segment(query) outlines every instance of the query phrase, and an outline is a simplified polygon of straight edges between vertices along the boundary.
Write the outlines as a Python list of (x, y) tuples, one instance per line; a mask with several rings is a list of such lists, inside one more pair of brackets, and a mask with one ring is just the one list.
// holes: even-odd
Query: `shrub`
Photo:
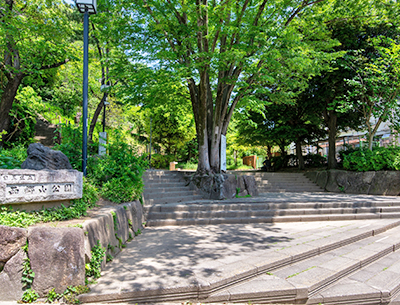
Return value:
[(7, 134), (3, 138), (5, 147), (11, 147), (15, 145), (24, 145), (32, 143), (35, 132), (36, 116), (36, 111), (35, 107), (32, 107), (33, 104), (37, 104), (41, 99), (31, 87), (27, 87), (20, 90), (16, 96), (15, 102), (13, 103), (12, 108), (9, 113), (10, 119), (10, 126)]
[(86, 277), (92, 277), (95, 279), (99, 278), (101, 274), (101, 265), (104, 259), (106, 250), (100, 244), (99, 240), (98, 240), (96, 245), (92, 248), (91, 253), (91, 258), (90, 263), (89, 263), (85, 265)]
[(348, 153), (344, 154), (343, 168), (347, 170), (360, 171), (367, 171), (390, 170), (399, 170), (400, 168), (399, 163), (400, 157), (400, 147), (377, 147), (372, 150), (367, 149), (363, 149), (357, 148)]
[(313, 167), (321, 167), (326, 165), (326, 159), (325, 157), (318, 154), (314, 154), (310, 153), (306, 155), (304, 159), (305, 163), (306, 166)]
[(0, 150), (0, 168), (7, 169), (21, 168), (21, 167), (22, 162), (26, 159), (26, 150), (24, 147), (25, 157), (21, 157), (16, 153), (19, 152), (19, 147), (22, 147), (20, 146), (17, 147), (10, 150)]
[(54, 147), (55, 150), (59, 150), (65, 154), (68, 158), (73, 168), (77, 170), (82, 171), (82, 130), (80, 126), (65, 124), (61, 124), (60, 126), (62, 137), (61, 144), (56, 144)]
[(167, 155), (155, 154), (151, 156), (151, 166), (152, 168), (161, 169), (168, 169), (169, 167), (169, 163), (175, 161), (175, 156), (171, 155)]
[(90, 179), (96, 186), (101, 187), (101, 196), (118, 203), (131, 201), (138, 198), (143, 189), (142, 175), (147, 167), (147, 160), (143, 157), (138, 156), (130, 145), (123, 141), (121, 134), (117, 133), (114, 140), (106, 146), (110, 154), (100, 157), (90, 158), (88, 164), (87, 172)]

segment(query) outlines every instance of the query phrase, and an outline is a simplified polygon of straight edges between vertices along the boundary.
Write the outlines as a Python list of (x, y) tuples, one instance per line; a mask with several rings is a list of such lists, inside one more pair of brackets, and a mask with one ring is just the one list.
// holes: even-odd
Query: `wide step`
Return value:
[[(358, 301), (351, 304), (371, 304), (363, 302), (371, 300), (371, 296), (365, 293), (365, 288), (358, 293), (358, 298), (354, 298), (354, 285), (351, 289), (351, 282), (360, 281), (355, 287), (367, 282), (373, 287), (369, 287), (370, 292), (375, 292), (379, 305), (381, 300), (381, 294), (376, 292), (386, 291), (386, 300), (400, 291), (400, 252), (393, 252), (399, 249), (400, 235), (400, 228), (397, 227), (381, 234), (369, 237), (299, 262), (276, 270), (270, 269), (254, 279), (244, 283), (216, 293), (206, 300), (212, 302), (224, 301), (237, 302), (268, 303), (281, 301), (314, 304), (337, 304), (338, 298), (345, 304), (346, 300)], [(296, 251), (287, 247), (280, 250), (283, 256), (292, 254)], [(304, 244), (309, 245), (320, 243), (317, 239)], [(348, 284), (347, 290), (339, 281), (343, 278), (347, 278), (342, 281)], [(345, 294), (351, 292), (351, 297)], [(334, 290), (337, 295), (332, 296)], [(334, 287), (326, 289), (329, 285)], [(336, 287), (340, 286), (341, 290)]]
[[(383, 260), (392, 261), (391, 268), (395, 271), (398, 258), (392, 255), (398, 253), (400, 238), (400, 220), (380, 220), (380, 221), (325, 223), (316, 224), (306, 223), (301, 228), (287, 224), (268, 228), (260, 225), (245, 227), (234, 226), (188, 227), (179, 230), (170, 228), (145, 230), (143, 238), (136, 239), (135, 245), (124, 250), (120, 258), (116, 258), (104, 272), (98, 283), (91, 286), (91, 292), (78, 297), (84, 302), (127, 302), (140, 303), (172, 301), (211, 302), (294, 303), (305, 303), (325, 293), (327, 300), (327, 291), (350, 277)], [(393, 275), (387, 285), (392, 297), (396, 294), (397, 286), (390, 286), (397, 278)], [(381, 272), (390, 265), (383, 265)], [(370, 304), (353, 302), (353, 304)]]
[[(396, 218), (400, 217), (400, 201), (389, 198), (384, 200), (368, 200), (350, 201), (348, 197), (340, 197), (329, 201), (329, 196), (326, 196), (318, 202), (314, 201), (305, 202), (287, 201), (275, 200), (261, 197), (249, 198), (247, 202), (243, 202), (232, 200), (228, 202), (215, 203), (215, 201), (199, 200), (193, 199), (190, 203), (188, 198), (184, 198), (185, 204), (178, 204), (176, 202), (169, 204), (164, 203), (146, 207), (148, 226), (189, 225), (208, 225), (212, 224), (257, 223), (294, 222), (322, 221), (366, 219)], [(169, 198), (163, 198), (166, 203)]]

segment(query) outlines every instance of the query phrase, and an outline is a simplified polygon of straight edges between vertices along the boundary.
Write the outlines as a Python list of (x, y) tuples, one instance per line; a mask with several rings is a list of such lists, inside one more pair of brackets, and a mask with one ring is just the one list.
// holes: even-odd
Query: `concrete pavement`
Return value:
[[(365, 267), (395, 252), (397, 245), (400, 241), (399, 219), (381, 219), (369, 220), (260, 224), (229, 224), (214, 226), (160, 227), (148, 228), (125, 248), (120, 255), (108, 264), (97, 284), (91, 286), (91, 292), (80, 297), (81, 302), (134, 302), (139, 303), (192, 301), (193, 302), (261, 302), (312, 303), (328, 297), (323, 291)], [(387, 262), (396, 260), (392, 256)]]

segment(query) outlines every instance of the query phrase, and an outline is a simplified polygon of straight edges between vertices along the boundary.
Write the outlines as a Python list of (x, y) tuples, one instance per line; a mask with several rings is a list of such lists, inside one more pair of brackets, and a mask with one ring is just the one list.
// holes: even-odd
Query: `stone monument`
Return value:
[(16, 206), (21, 209), (30, 210), (59, 205), (64, 204), (69, 204), (71, 199), (75, 199), (82, 198), (82, 187), (83, 177), (82, 173), (73, 169), (67, 158), (62, 152), (53, 150), (38, 143), (30, 145), (28, 149), (28, 157), (22, 165), (22, 169), (0, 169), (0, 206), (7, 205)]

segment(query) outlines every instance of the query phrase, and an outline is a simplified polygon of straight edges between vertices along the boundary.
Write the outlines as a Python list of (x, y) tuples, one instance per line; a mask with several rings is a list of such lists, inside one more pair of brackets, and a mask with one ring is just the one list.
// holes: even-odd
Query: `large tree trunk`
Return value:
[(208, 93), (207, 80), (208, 76), (206, 71), (202, 71), (200, 75), (200, 84), (197, 86), (192, 78), (188, 80), (188, 86), (191, 98), (192, 106), (195, 120), (196, 130), (198, 141), (199, 160), (198, 165), (197, 172), (201, 174), (205, 173), (209, 173), (211, 169), (210, 165), (209, 154), (209, 143), (207, 125), (207, 99)]
[(107, 93), (104, 93), (103, 96), (96, 109), (92, 119), (91, 122), (89, 129), (89, 142), (90, 144), (93, 143), (93, 135), (94, 129), (96, 125), (97, 121), (102, 109), (105, 107), (105, 102), (107, 97)]
[[(22, 73), (18, 73), (8, 80), (7, 84), (1, 96), (0, 111), (0, 132), (4, 131), (8, 131), (10, 124), (10, 120), (9, 113), (12, 107), (18, 88), (21, 83), (24, 76)], [(1, 142), (0, 144), (1, 146), (3, 142)]]
[(304, 159), (302, 153), (301, 141), (298, 138), (296, 141), (296, 156), (297, 154), (299, 164), (298, 165), (299, 169), (302, 170), (305, 168), (304, 161)]
[(267, 148), (267, 154), (269, 161), (272, 157), (272, 145), (269, 145), (268, 143)]
[(334, 169), (337, 167), (336, 150), (336, 145), (337, 123), (337, 115), (335, 111), (331, 110), (330, 110), (327, 117), (328, 135), (329, 150), (328, 151), (328, 169)]

